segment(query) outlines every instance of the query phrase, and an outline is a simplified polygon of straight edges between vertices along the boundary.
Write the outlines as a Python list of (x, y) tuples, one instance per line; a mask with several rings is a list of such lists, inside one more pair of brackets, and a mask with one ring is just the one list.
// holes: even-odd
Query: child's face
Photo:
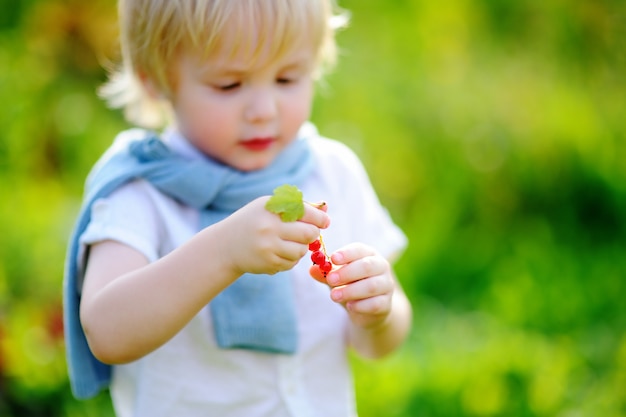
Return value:
[(251, 58), (242, 52), (233, 57), (223, 54), (202, 60), (195, 55), (183, 53), (174, 69), (175, 82), (172, 104), (178, 128), (199, 150), (223, 163), (243, 171), (262, 169), (270, 164), (281, 150), (294, 140), (299, 129), (309, 116), (313, 90), (312, 72), (315, 63), (314, 51), (302, 43), (275, 60), (264, 59), (263, 52), (255, 65), (250, 64)]

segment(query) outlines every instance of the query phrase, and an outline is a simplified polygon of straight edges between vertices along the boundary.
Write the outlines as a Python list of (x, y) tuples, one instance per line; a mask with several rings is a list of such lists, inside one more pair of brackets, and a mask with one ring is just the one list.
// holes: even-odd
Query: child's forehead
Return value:
[(271, 54), (266, 51), (262, 51), (257, 56), (250, 51), (241, 50), (237, 53), (233, 54), (228, 51), (223, 50), (208, 57), (204, 57), (193, 54), (186, 55), (190, 63), (196, 67), (196, 71), (207, 76), (214, 75), (242, 75), (269, 70), (281, 71), (293, 69), (304, 70), (308, 70), (313, 68), (315, 64), (315, 56), (311, 47), (299, 47), (295, 46), (286, 50), (281, 54)]
[(234, 27), (225, 28), (210, 48), (187, 48), (182, 52), (194, 57), (200, 65), (204, 64), (213, 68), (220, 67), (243, 72), (255, 68), (261, 68), (272, 64), (287, 65), (312, 65), (317, 53), (313, 40), (308, 37), (305, 32), (287, 39), (278, 37), (273, 34), (255, 28), (251, 26), (242, 30), (238, 30)]

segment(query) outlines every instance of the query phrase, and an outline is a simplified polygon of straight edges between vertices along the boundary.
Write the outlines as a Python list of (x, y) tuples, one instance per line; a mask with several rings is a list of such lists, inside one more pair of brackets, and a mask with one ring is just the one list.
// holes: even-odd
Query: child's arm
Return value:
[(332, 288), (331, 299), (344, 305), (351, 319), (351, 326), (349, 336), (351, 345), (360, 355), (370, 358), (379, 358), (393, 351), (404, 341), (411, 327), (412, 315), (412, 307), (398, 282), (388, 261), (371, 247), (361, 244), (351, 244), (331, 255), (333, 263), (340, 267), (328, 274), (327, 281)]
[(299, 222), (285, 223), (264, 208), (267, 197), (254, 201), (222, 221), (204, 229), (183, 245), (150, 265), (141, 253), (121, 243), (109, 241), (91, 245), (81, 300), (81, 321), (90, 346), (95, 356), (105, 363), (124, 363), (138, 359), (162, 345), (179, 331), (217, 294), (246, 272), (271, 274), (290, 269), (308, 252), (308, 243), (318, 238), (320, 228), (328, 227), (329, 219), (325, 213), (312, 207), (305, 207), (305, 215)]

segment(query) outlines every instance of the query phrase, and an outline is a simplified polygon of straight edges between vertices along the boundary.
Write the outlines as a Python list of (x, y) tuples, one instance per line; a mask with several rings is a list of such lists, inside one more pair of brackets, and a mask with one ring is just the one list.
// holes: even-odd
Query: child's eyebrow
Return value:
[[(257, 68), (248, 68), (244, 66), (233, 65), (231, 66), (226, 65), (224, 66), (208, 66), (199, 70), (200, 74), (204, 76), (242, 77), (244, 77), (258, 70)], [(288, 62), (277, 68), (278, 72), (306, 69), (312, 65), (309, 59), (299, 59)]]
[(226, 78), (230, 77), (237, 78), (241, 78), (245, 76), (250, 72), (244, 69), (242, 69), (218, 66), (211, 66), (209, 65), (204, 67), (200, 67), (196, 70), (199, 77), (208, 79), (221, 77)]
[(308, 71), (312, 69), (314, 65), (313, 59), (306, 57), (301, 57), (287, 62), (283, 65), (279, 67), (279, 72), (292, 71)]
[(309, 67), (311, 65), (310, 60), (306, 59), (299, 59), (285, 65), (280, 68), (283, 70), (287, 70), (305, 68)]

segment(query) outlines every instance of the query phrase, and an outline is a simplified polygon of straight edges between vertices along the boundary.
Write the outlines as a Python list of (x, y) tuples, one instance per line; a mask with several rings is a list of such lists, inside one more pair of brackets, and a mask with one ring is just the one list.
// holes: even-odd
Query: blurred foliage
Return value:
[[(415, 307), (415, 324), (410, 340), (398, 353), (376, 364), (354, 358), (360, 416), (626, 416), (626, 260), (624, 256), (626, 232), (626, 3), (616, 0), (522, 0), (515, 2), (500, 0), (396, 1), (344, 0), (339, 3), (352, 13), (350, 27), (338, 34), (343, 53), (339, 65), (320, 88), (313, 116), (324, 134), (344, 140), (361, 155), (381, 198), (411, 240), (396, 269)], [(63, 354), (60, 293), (65, 245), (81, 196), (83, 180), (92, 163), (125, 124), (119, 113), (108, 110), (94, 93), (105, 78), (104, 68), (117, 59), (115, 2), (101, 0), (0, 0), (0, 185), (0, 416), (111, 416), (107, 395), (80, 403), (70, 398)]]

